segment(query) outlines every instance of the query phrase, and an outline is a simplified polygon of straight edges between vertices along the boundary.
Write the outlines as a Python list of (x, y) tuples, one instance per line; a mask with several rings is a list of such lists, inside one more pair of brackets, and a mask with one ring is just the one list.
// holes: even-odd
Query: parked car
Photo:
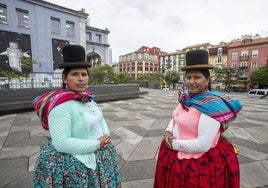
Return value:
[(163, 86), (162, 90), (163, 89), (165, 91), (169, 91), (169, 86)]
[(263, 98), (267, 96), (268, 94), (268, 89), (251, 89), (247, 94), (248, 97), (253, 98)]

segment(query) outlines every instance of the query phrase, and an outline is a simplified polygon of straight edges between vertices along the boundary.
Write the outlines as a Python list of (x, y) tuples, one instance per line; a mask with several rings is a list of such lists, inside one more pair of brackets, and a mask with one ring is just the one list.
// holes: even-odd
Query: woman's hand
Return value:
[(165, 131), (164, 138), (166, 146), (170, 149), (174, 149), (172, 147), (172, 143), (174, 138), (171, 132), (167, 131)]
[(111, 143), (111, 139), (109, 135), (107, 134), (106, 134), (98, 138), (99, 142), (100, 140), (100, 149), (104, 149), (105, 148)]

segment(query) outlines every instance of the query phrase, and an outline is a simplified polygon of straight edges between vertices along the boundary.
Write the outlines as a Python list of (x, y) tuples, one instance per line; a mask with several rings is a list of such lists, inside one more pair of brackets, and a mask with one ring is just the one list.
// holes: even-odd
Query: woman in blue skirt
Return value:
[(109, 134), (109, 130), (100, 108), (93, 100), (92, 94), (86, 90), (89, 80), (89, 76), (87, 68), (91, 65), (85, 61), (85, 50), (82, 46), (76, 45), (68, 45), (63, 48), (63, 63), (59, 64), (59, 68), (63, 68), (62, 76), (63, 82), (63, 89), (56, 90), (45, 93), (34, 100), (34, 108), (41, 120), (43, 128), (49, 130), (51, 138), (45, 144), (41, 146), (40, 154), (36, 161), (32, 184), (34, 188), (58, 188), (62, 187), (81, 188), (117, 188), (121, 187), (121, 180), (119, 170), (117, 166), (118, 160), (116, 152), (111, 142)]

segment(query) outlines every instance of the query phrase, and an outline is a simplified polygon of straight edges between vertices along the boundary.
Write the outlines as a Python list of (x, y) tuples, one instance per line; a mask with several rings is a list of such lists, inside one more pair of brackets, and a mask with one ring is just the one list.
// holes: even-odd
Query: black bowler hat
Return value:
[(64, 46), (62, 50), (63, 58), (63, 63), (59, 64), (59, 68), (78, 68), (91, 67), (91, 65), (90, 63), (85, 61), (85, 51), (84, 47), (83, 47), (79, 45), (66, 45), (68, 46)]
[(193, 70), (199, 70), (212, 69), (213, 67), (213, 65), (209, 65), (208, 63), (209, 55), (207, 50), (202, 50), (198, 49), (200, 50), (196, 50), (188, 51), (186, 54), (186, 66), (181, 68), (182, 71)]

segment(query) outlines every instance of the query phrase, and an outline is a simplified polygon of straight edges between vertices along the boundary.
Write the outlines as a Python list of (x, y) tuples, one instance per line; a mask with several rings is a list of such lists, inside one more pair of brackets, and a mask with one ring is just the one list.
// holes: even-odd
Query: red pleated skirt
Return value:
[(240, 180), (239, 165), (238, 161), (237, 156), (232, 145), (227, 141), (222, 138), (220, 138), (217, 145), (197, 159), (192, 158), (190, 159), (183, 159), (181, 160), (177, 158), (177, 151), (168, 149), (166, 146), (164, 141), (162, 141), (159, 152), (158, 157), (155, 175), (154, 188), (240, 188)]

